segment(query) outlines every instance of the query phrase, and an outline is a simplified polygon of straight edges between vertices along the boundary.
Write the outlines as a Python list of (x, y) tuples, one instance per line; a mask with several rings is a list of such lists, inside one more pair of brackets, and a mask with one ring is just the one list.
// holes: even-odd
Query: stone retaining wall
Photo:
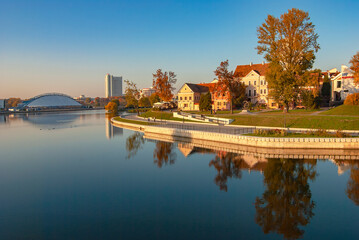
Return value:
[(146, 133), (155, 133), (178, 137), (182, 137), (203, 140), (207, 140), (222, 143), (220, 142), (226, 143), (257, 147), (266, 148), (295, 149), (359, 149), (359, 138), (284, 138), (262, 137), (248, 136), (218, 133), (197, 131), (195, 130), (188, 130), (142, 125), (120, 122), (113, 120), (111, 121), (117, 124), (127, 126), (137, 129)]

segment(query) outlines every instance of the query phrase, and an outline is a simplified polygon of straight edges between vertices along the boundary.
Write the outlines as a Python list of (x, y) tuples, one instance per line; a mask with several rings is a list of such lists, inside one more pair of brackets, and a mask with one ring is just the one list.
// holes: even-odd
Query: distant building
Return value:
[(154, 88), (152, 87), (148, 88), (144, 88), (140, 90), (140, 96), (143, 97), (148, 97), (152, 95), (152, 94), (156, 92)]
[(344, 101), (348, 95), (354, 93), (358, 93), (359, 91), (359, 86), (354, 84), (354, 76), (352, 72), (347, 66), (343, 65), (341, 67), (341, 72), (332, 78), (331, 81), (332, 89), (331, 100), (335, 102), (338, 101)]
[(116, 77), (112, 75), (108, 74), (105, 77), (105, 92), (106, 98), (111, 97), (115, 97), (122, 96), (122, 77)]
[(5, 100), (4, 99), (0, 99), (0, 110), (6, 109), (5, 108)]

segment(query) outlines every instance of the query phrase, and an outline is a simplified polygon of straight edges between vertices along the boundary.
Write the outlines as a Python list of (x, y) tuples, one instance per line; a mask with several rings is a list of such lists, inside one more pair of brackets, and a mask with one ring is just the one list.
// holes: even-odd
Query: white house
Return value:
[(341, 72), (337, 75), (331, 79), (332, 92), (331, 96), (331, 100), (334, 101), (344, 101), (348, 95), (354, 93), (358, 93), (359, 91), (359, 85), (355, 85), (354, 82), (354, 76), (352, 72), (348, 66), (342, 65), (341, 68)]

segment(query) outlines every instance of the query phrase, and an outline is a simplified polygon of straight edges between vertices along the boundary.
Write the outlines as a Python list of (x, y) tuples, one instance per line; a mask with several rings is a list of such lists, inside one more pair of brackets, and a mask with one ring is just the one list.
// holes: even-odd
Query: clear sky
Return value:
[(75, 96), (82, 95), (104, 97), (104, 75), (108, 73), (136, 82), (139, 88), (152, 86), (152, 74), (159, 68), (177, 73), (177, 90), (184, 82), (208, 82), (214, 78), (213, 72), (221, 61), (228, 59), (233, 71), (236, 65), (262, 62), (263, 58), (255, 50), (257, 43), (256, 28), (264, 21), (268, 14), (278, 17), (289, 9), (295, 7), (309, 12), (312, 21), (316, 26), (321, 48), (317, 55), (315, 67), (325, 70), (348, 63), (350, 59), (359, 49), (359, 0), (278, 0), (251, 1), (173, 0), (164, 1), (152, 0), (131, 0), (97, 1), (89, 0), (33, 1), (0, 0), (0, 98), (17, 97), (26, 98), (48, 92), (59, 92)]

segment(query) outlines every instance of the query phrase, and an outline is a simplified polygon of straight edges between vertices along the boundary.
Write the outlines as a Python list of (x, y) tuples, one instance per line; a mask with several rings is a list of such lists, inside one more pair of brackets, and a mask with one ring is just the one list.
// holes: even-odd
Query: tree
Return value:
[(140, 96), (140, 93), (138, 89), (137, 88), (136, 84), (131, 81), (127, 80), (125, 80), (126, 86), (125, 94), (125, 98), (127, 103), (126, 107), (132, 106), (137, 110), (137, 114), (139, 115), (139, 111), (138, 108), (139, 102), (138, 100)]
[(96, 97), (94, 101), (94, 104), (96, 107), (100, 106), (100, 98), (98, 97)]
[(159, 168), (166, 165), (171, 165), (175, 163), (177, 156), (175, 152), (174, 153), (175, 146), (173, 143), (169, 142), (157, 141), (156, 146), (156, 147), (153, 154), (154, 162), (157, 166)]
[(321, 96), (325, 98), (330, 98), (331, 92), (331, 85), (329, 77), (326, 74), (324, 77), (323, 84), (321, 90)]
[(109, 111), (111, 113), (117, 113), (118, 111), (118, 106), (114, 101), (113, 103), (112, 101), (108, 103), (105, 107), (105, 109)]
[(234, 81), (233, 91), (234, 89), (232, 101), (234, 106), (238, 108), (241, 107), (242, 107), (243, 102), (245, 101), (247, 97), (246, 96), (246, 87), (244, 83), (239, 81)]
[(200, 111), (207, 111), (212, 109), (212, 100), (211, 93), (209, 92), (205, 94), (201, 94), (199, 103), (199, 107)]
[(160, 98), (161, 100), (165, 101), (169, 101), (173, 98), (173, 93), (172, 93), (175, 88), (173, 87), (177, 80), (176, 78), (176, 74), (175, 73), (170, 71), (168, 72), (164, 72), (163, 73), (161, 69), (158, 69), (154, 75), (153, 73), (153, 88), (155, 89), (156, 93)]
[(315, 170), (316, 160), (310, 160), (305, 162), (302, 160), (294, 161), (291, 159), (269, 159), (266, 167), (264, 170), (264, 180), (265, 190), (261, 198), (257, 197), (255, 202), (256, 214), (255, 220), (262, 228), (264, 233), (275, 232), (282, 235), (286, 239), (294, 239), (301, 238), (305, 232), (299, 227), (308, 225), (310, 220), (314, 215), (313, 211), (315, 204), (311, 197), (311, 193), (310, 186), (308, 182), (310, 180), (314, 181), (317, 175)]
[(155, 93), (153, 93), (149, 98), (151, 105), (151, 106), (155, 105), (153, 104), (161, 101), (161, 100), (157, 94)]
[(269, 15), (263, 24), (257, 28), (258, 42), (257, 50), (259, 54), (264, 54), (264, 58), (269, 62), (269, 67), (266, 78), (270, 91), (270, 95), (279, 103), (285, 106), (284, 111), (287, 112), (289, 108), (289, 104), (296, 101), (301, 86), (305, 85), (302, 77), (307, 70), (312, 68), (315, 58), (315, 54), (320, 48), (317, 42), (318, 36), (315, 32), (315, 26), (310, 20), (308, 13), (298, 9), (292, 8), (286, 13), (282, 14), (280, 18)]
[(117, 99), (112, 99), (111, 102), (113, 102), (117, 104), (117, 106), (120, 106), (120, 101)]
[(234, 76), (233, 71), (229, 71), (228, 68), (228, 60), (221, 62), (220, 65), (214, 72), (218, 79), (218, 83), (216, 85), (216, 91), (220, 94), (224, 94), (229, 102), (230, 102), (230, 109), (232, 115), (233, 113), (233, 105), (232, 101), (234, 94), (236, 91), (236, 87), (238, 86), (235, 80), (234, 81)]
[(91, 99), (92, 98), (89, 97), (85, 98), (85, 102), (86, 104), (90, 104), (91, 103)]
[(303, 107), (304, 105), (306, 109), (315, 109), (319, 108), (319, 96), (314, 96), (314, 95), (311, 90), (309, 90), (303, 89), (302, 91), (301, 89), (300, 96), (302, 101)]
[(139, 101), (139, 106), (142, 107), (151, 107), (151, 103), (149, 98), (147, 97), (141, 97)]
[(9, 98), (6, 102), (6, 108), (18, 107), (17, 106), (18, 104), (22, 102), (23, 101), (19, 98)]
[(359, 93), (354, 93), (349, 95), (348, 95), (345, 100), (344, 103), (344, 105), (359, 105)]
[(214, 181), (215, 181), (216, 185), (219, 186), (220, 190), (227, 192), (228, 188), (227, 183), (228, 179), (233, 178), (241, 179), (242, 175), (242, 172), (240, 167), (241, 163), (243, 160), (241, 156), (235, 153), (225, 152), (218, 152), (214, 159), (209, 163), (210, 168), (212, 165), (217, 170), (217, 174)]
[(350, 65), (350, 69), (354, 72), (354, 83), (358, 85), (359, 85), (359, 52), (357, 52), (352, 58), (350, 61), (351, 67)]

